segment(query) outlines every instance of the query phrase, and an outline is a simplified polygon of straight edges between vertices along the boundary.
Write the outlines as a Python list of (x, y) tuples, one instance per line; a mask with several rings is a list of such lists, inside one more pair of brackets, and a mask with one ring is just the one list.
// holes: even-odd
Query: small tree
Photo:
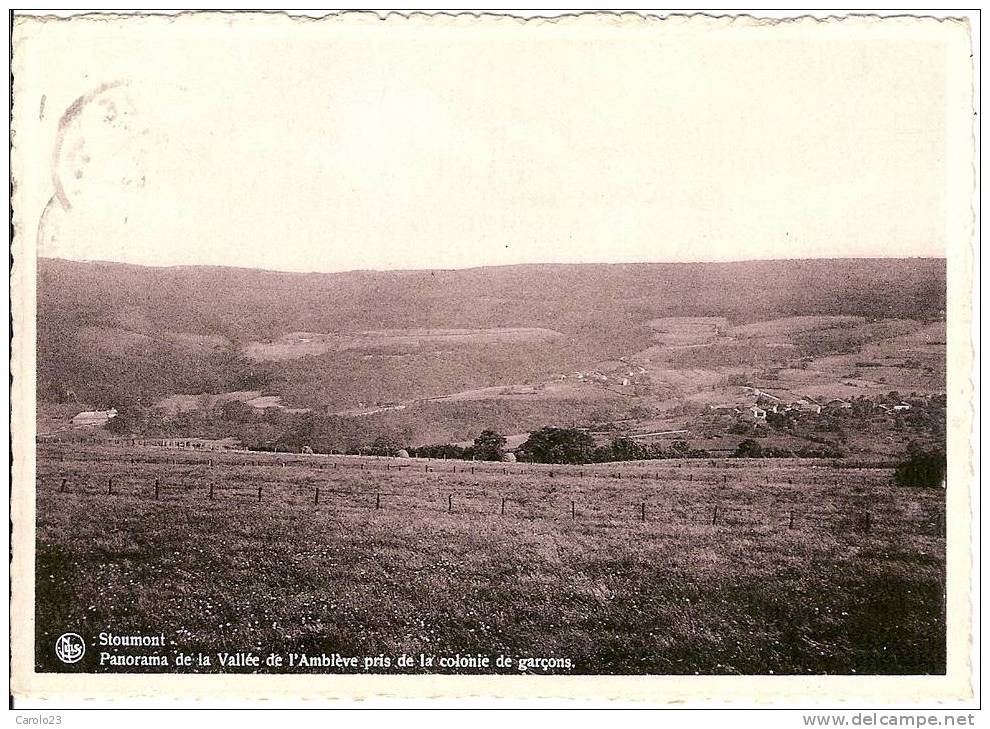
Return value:
[(370, 455), (395, 457), (403, 445), (394, 434), (386, 433), (376, 437), (370, 449)]
[(505, 452), (506, 438), (498, 432), (490, 429), (485, 429), (475, 438), (473, 452), (475, 459), (487, 461), (501, 461)]
[(946, 458), (944, 452), (938, 451), (925, 451), (915, 448), (911, 448), (907, 460), (898, 465), (895, 471), (894, 478), (896, 484), (900, 486), (913, 487), (936, 488), (941, 486), (945, 477), (946, 465)]
[(618, 461), (642, 460), (649, 457), (649, 452), (643, 445), (628, 437), (621, 437), (613, 440), (610, 447), (611, 456), (609, 460)]
[(752, 439), (746, 439), (738, 445), (733, 455), (734, 457), (747, 458), (758, 458), (763, 456), (763, 449), (759, 442)]
[(523, 460), (541, 463), (557, 463), (561, 464), (574, 463), (588, 463), (593, 459), (595, 448), (594, 440), (588, 433), (572, 428), (546, 427), (531, 433), (527, 441), (520, 447), (519, 452)]
[(107, 429), (113, 434), (118, 435), (139, 434), (144, 432), (148, 417), (148, 410), (138, 405), (127, 405), (118, 409), (116, 416), (109, 419), (107, 423)]

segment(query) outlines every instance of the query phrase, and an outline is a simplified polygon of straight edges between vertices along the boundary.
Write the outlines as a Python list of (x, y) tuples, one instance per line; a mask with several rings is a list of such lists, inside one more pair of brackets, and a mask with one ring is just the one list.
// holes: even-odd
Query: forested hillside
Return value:
[[(38, 389), (40, 399), (58, 403), (72, 399), (99, 406), (138, 400), (148, 404), (169, 393), (264, 390), (301, 405), (342, 405), (359, 391), (374, 401), (433, 396), (456, 390), (524, 381), (645, 348), (652, 335), (647, 323), (656, 317), (720, 316), (734, 325), (785, 316), (836, 315), (929, 320), (942, 318), (945, 306), (945, 262), (940, 259), (881, 260), (871, 259), (672, 264), (531, 265), (446, 271), (399, 271), (302, 274), (215, 267), (150, 268), (120, 264), (43, 259), (38, 262)], [(496, 329), (514, 327), (544, 328), (560, 334), (554, 341), (497, 341), (458, 345), (426, 341), (410, 351), (348, 349), (275, 362), (248, 358), (243, 351), (247, 343), (275, 341), (291, 332), (334, 334), (372, 330), (441, 329)]]

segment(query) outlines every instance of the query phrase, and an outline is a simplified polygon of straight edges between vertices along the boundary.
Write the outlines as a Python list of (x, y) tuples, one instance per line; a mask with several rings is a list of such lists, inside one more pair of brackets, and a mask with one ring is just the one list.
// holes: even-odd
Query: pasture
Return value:
[(91, 637), (108, 630), (118, 634), (163, 634), (186, 653), (228, 651), (338, 653), (346, 655), (473, 654), (572, 658), (574, 674), (913, 674), (944, 672), (944, 492), (896, 488), (888, 468), (805, 460), (680, 460), (564, 466), (193, 451), (132, 446), (38, 444), (36, 669), (101, 671), (89, 658), (68, 668), (56, 662), (50, 647), (65, 630)]

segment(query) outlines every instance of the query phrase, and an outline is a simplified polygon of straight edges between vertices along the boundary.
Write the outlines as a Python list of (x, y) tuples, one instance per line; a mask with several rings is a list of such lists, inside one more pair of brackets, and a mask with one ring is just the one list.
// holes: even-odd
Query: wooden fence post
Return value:
[(262, 487), (260, 486), (259, 485), (258, 490), (257, 501), (260, 503), (262, 499)]
[(505, 513), (505, 509), (506, 499), (503, 497), (501, 501), (501, 514), (504, 515)]
[(113, 485), (112, 478), (108, 478), (108, 495), (112, 495), (113, 493)]
[(870, 512), (866, 511), (865, 516), (864, 527), (866, 532), (870, 532), (871, 528), (871, 519)]
[(318, 505), (319, 503), (320, 490), (318, 486), (315, 490), (314, 505)]
[(717, 525), (718, 513), (718, 505), (716, 504), (714, 508), (712, 520), (712, 525), (713, 527)]
[(646, 506), (645, 502), (641, 502), (641, 521), (645, 522), (646, 512)]
[(380, 493), (376, 493), (376, 505), (375, 507), (377, 511), (381, 508), (381, 504)]
[(159, 493), (160, 485), (159, 479), (155, 478), (155, 497), (156, 501), (159, 497)]
[(794, 512), (792, 509), (790, 512), (788, 529), (793, 529), (794, 527)]
[(452, 495), (448, 493), (448, 513), (452, 513)]
[(62, 493), (66, 492), (66, 487), (67, 479), (63, 478), (61, 482), (60, 492), (62, 492)]
[(571, 503), (571, 512), (572, 519), (573, 521), (576, 517), (576, 510), (575, 503), (573, 500)]

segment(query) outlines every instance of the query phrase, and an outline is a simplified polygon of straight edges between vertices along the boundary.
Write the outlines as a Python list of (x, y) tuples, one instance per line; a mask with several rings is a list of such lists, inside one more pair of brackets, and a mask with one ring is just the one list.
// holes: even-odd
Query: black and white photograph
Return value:
[(316, 18), (253, 12), (49, 16), (14, 12), (12, 34), (12, 506), (14, 697), (104, 676), (134, 676), (132, 694), (151, 696), (176, 676), (270, 676), (283, 695), (320, 675), (319, 694), (346, 695), (345, 675), (400, 682), (418, 676), (483, 678), (485, 690), (554, 695), (554, 680), (569, 676), (606, 698), (628, 691), (656, 700), (679, 697), (680, 678), (759, 677), (807, 698), (833, 680), (852, 696), (971, 697), (970, 495), (974, 485), (971, 308), (974, 164), (972, 26), (965, 18), (798, 17), (577, 12), (550, 19), (502, 14), (343, 12)]

